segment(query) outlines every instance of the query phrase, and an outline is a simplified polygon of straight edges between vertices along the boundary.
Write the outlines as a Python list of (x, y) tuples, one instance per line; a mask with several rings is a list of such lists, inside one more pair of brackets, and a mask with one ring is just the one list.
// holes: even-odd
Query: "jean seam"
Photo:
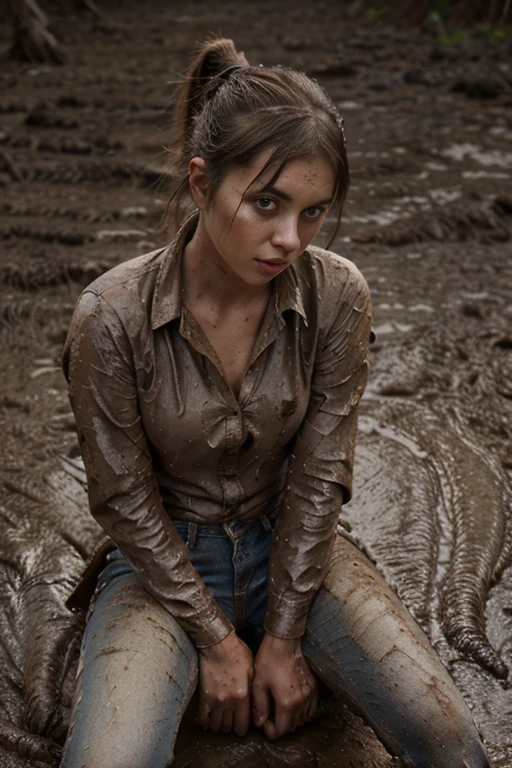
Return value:
[[(348, 680), (342, 665), (315, 633), (316, 632), (307, 626), (306, 627), (306, 634), (309, 634), (313, 638), (313, 642), (320, 650), (323, 653), (333, 662), (335, 667), (341, 672), (341, 676), (343, 680)], [(344, 695), (351, 701), (359, 711), (361, 708), (348, 693), (344, 686)], [(327, 619), (323, 624), (327, 623), (331, 619)]]
[(186, 544), (190, 551), (195, 548), (198, 532), (198, 527), (196, 523), (192, 522), (188, 524), (187, 539)]
[(239, 539), (232, 539), (233, 548), (232, 559), (234, 576), (233, 583), (233, 597), (235, 609), (235, 615), (237, 626), (238, 627), (242, 626), (244, 622), (245, 594), (247, 593), (240, 593), (238, 589), (238, 582), (239, 580), (237, 564), (235, 560), (237, 554), (237, 550)]
[[(376, 731), (379, 738), (381, 738), (376, 728), (382, 733), (384, 732), (387, 740), (386, 748), (395, 756), (401, 756), (401, 748), (400, 744), (394, 740), (382, 725), (374, 718), (360, 705), (355, 701), (344, 686), (343, 689), (343, 694), (352, 704), (371, 728)], [(334, 664), (341, 672), (342, 679), (347, 680), (342, 666), (336, 658), (319, 638), (312, 629), (306, 626), (306, 634), (309, 634), (318, 647)]]
[[(238, 587), (237, 582), (238, 580), (236, 574), (236, 565), (235, 568), (235, 574), (234, 597), (237, 621), (241, 625), (246, 625), (246, 614), (245, 605), (250, 588), (252, 579), (256, 566), (253, 567), (244, 582), (240, 590)], [(239, 610), (240, 605), (242, 606), (243, 610)]]
[[(345, 677), (343, 668), (339, 662), (336, 658), (318, 637), (313, 630), (306, 626), (306, 633), (312, 636), (314, 642), (325, 655), (334, 663), (336, 667), (340, 669), (343, 674), (343, 677)], [(324, 622), (326, 624), (329, 619)]]

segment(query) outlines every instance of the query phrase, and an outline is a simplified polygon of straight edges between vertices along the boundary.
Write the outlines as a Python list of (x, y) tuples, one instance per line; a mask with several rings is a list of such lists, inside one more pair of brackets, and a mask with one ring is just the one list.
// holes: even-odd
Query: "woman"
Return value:
[[(245, 735), (252, 720), (272, 740), (312, 719), (317, 709), (317, 676), (361, 711), (387, 747), (410, 767), (477, 768), (488, 762), (466, 706), (419, 628), (365, 557), (349, 542), (336, 535), (338, 512), (350, 496), (357, 407), (366, 382), (371, 315), (368, 287), (354, 264), (310, 244), (329, 212), (339, 219), (349, 180), (342, 119), (323, 90), (303, 74), (277, 67), (251, 67), (230, 41), (219, 39), (204, 45), (187, 76), (175, 118), (181, 130), (174, 172), (176, 183), (172, 204), (181, 227), (171, 246), (113, 268), (85, 290), (78, 303), (66, 345), (64, 363), (87, 472), (91, 512), (110, 537), (110, 551), (99, 579), (83, 642), (73, 720), (62, 763), (64, 767), (163, 768), (170, 763), (179, 722), (197, 684), (199, 689), (199, 721), (203, 727)], [(192, 200), (196, 210), (183, 217)]]

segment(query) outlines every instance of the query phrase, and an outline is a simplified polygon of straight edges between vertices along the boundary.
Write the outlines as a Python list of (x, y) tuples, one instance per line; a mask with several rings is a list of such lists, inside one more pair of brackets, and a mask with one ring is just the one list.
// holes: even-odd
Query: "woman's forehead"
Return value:
[(321, 190), (330, 198), (335, 182), (335, 172), (328, 160), (323, 155), (299, 156), (289, 158), (285, 162), (277, 160), (268, 164), (269, 160), (272, 156), (272, 150), (264, 150), (248, 165), (235, 168), (228, 173), (228, 178), (243, 185), (243, 192), (268, 191), (272, 188), (277, 189), (291, 196), (291, 192), (298, 191), (311, 192)]

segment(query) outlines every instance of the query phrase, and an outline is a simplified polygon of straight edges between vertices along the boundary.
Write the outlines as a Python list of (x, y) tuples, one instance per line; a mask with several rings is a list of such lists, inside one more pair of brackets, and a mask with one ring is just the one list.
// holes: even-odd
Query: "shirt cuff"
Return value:
[(301, 606), (296, 603), (288, 604), (281, 602), (281, 606), (278, 608), (274, 606), (269, 607), (264, 623), (264, 628), (267, 633), (273, 636), (283, 639), (295, 639), (303, 636), (306, 630), (307, 620), (311, 603), (313, 598), (307, 600), (307, 604)]
[(221, 642), (234, 628), (230, 621), (223, 613), (219, 612), (213, 619), (209, 619), (203, 623), (196, 629), (190, 629), (186, 630), (192, 642), (197, 649), (203, 649), (211, 647)]

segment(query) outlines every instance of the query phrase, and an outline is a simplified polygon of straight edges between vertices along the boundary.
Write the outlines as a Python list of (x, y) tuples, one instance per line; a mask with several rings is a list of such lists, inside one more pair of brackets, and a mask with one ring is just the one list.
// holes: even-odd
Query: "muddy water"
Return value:
[[(128, 3), (111, 12), (113, 24), (93, 27), (89, 16), (57, 17), (55, 29), (69, 50), (66, 68), (6, 65), (2, 70), (0, 108), (0, 326), (2, 373), (0, 380), (0, 479), (3, 485), (0, 512), (0, 765), (15, 768), (56, 763), (69, 711), (81, 618), (67, 614), (62, 603), (99, 533), (87, 514), (71, 416), (58, 361), (65, 330), (79, 290), (105, 268), (158, 245), (163, 239), (157, 228), (165, 189), (154, 185), (163, 167), (171, 87), (168, 83), (183, 67), (187, 49), (211, 29), (232, 35), (253, 62), (284, 62), (315, 73), (340, 106), (345, 118), (353, 181), (342, 230), (332, 248), (355, 261), (369, 280), (374, 304), (376, 341), (372, 349), (372, 373), (361, 409), (355, 496), (339, 521), (369, 554), (425, 629), (464, 694), (497, 768), (512, 766), (512, 694), (503, 678), (512, 664), (512, 579), (509, 530), (512, 429), (512, 322), (510, 68), (508, 53), (478, 42), (469, 48), (442, 49), (433, 39), (411, 32), (346, 25), (335, 4), (301, 9), (273, 4), (247, 8), (225, 2), (212, 8), (195, 1), (190, 15), (179, 16), (146, 3), (143, 12)], [(191, 711), (179, 739), (176, 766), (202, 768), (218, 766), (319, 766), (389, 768), (391, 759), (361, 719), (325, 696), (323, 717), (313, 726), (270, 746), (254, 731), (244, 740), (196, 731)]]

